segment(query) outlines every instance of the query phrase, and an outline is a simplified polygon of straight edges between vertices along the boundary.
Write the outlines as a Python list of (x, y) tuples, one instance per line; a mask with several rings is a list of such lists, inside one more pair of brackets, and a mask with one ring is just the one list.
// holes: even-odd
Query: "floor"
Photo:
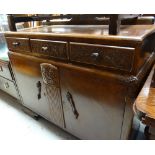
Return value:
[[(40, 142), (51, 142), (51, 140), (76, 140), (77, 138), (66, 132), (43, 118), (41, 118), (38, 120), (36, 120), (27, 114), (23, 112), (22, 107), (17, 101), (17, 100), (12, 97), (1, 91), (0, 92), (0, 143), (3, 142), (9, 143), (7, 142), (23, 142), (31, 140), (33, 143)], [(135, 116), (133, 126), (133, 135), (134, 139), (140, 140), (145, 139), (144, 134), (144, 130), (145, 126), (139, 122), (139, 121)]]
[(75, 140), (76, 138), (68, 133), (59, 128), (46, 120), (42, 118), (38, 120), (33, 119), (32, 117), (22, 111), (19, 103), (17, 103), (17, 100), (8, 95), (1, 91), (0, 92), (0, 142), (8, 142), (12, 140), (19, 141), (17, 142), (22, 142), (29, 139), (34, 141), (34, 143), (38, 141), (42, 141), (61, 140)]

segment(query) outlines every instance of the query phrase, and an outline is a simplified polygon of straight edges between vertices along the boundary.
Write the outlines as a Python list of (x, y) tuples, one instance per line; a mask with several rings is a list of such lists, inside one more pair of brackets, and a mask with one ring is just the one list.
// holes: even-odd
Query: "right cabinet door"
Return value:
[(76, 136), (82, 139), (120, 139), (121, 133), (122, 124), (124, 112), (125, 100), (124, 102), (125, 89), (122, 85), (112, 80), (107, 80), (101, 76), (98, 76), (90, 73), (72, 69), (60, 69), (60, 76), (61, 90), (63, 107), (64, 111), (64, 115), (66, 127), (67, 130)]

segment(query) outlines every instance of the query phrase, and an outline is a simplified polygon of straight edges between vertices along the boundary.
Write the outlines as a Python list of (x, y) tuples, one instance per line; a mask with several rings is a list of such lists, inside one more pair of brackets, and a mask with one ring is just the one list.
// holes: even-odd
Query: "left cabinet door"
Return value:
[[(47, 77), (53, 74), (58, 74), (57, 70), (57, 67), (54, 66), (50, 64), (46, 63), (45, 64), (46, 60), (44, 61), (30, 56), (26, 56), (14, 53), (9, 54), (9, 55), (12, 65), (12, 66), (15, 76), (20, 93), (23, 101), (23, 105), (28, 108), (37, 113), (59, 126), (64, 127), (64, 121), (62, 108), (61, 103), (61, 97), (58, 84), (56, 85), (58, 86), (53, 85), (52, 80)], [(55, 83), (60, 80), (58, 79), (54, 79)], [(58, 78), (58, 76), (53, 76)], [(57, 98), (54, 97), (57, 96)]]

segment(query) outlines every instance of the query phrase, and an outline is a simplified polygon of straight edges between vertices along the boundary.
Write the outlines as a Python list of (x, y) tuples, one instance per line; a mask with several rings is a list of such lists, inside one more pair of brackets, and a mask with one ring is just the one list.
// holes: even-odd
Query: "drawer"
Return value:
[(0, 63), (0, 76), (2, 76), (8, 79), (12, 80), (12, 78), (11, 73), (9, 68), (9, 64), (6, 64)]
[(16, 89), (14, 82), (6, 79), (2, 77), (0, 77), (0, 89), (7, 93), (8, 94), (18, 99), (19, 99), (19, 96)]
[(134, 48), (122, 47), (112, 46), (91, 44), (79, 43), (75, 43), (71, 42), (70, 45), (70, 60), (73, 61), (87, 64), (91, 64), (97, 66), (108, 68), (112, 68), (121, 70), (130, 71), (131, 71), (133, 63), (134, 57), (134, 53), (135, 49)]
[(17, 51), (18, 52), (19, 51), (30, 52), (30, 49), (29, 38), (18, 38), (6, 37), (6, 39), (8, 46), (9, 50), (13, 51)]
[(56, 41), (44, 40), (31, 39), (30, 42), (31, 42), (31, 46), (32, 52), (36, 53), (36, 54), (48, 56), (56, 58), (65, 59), (67, 59), (67, 42)]

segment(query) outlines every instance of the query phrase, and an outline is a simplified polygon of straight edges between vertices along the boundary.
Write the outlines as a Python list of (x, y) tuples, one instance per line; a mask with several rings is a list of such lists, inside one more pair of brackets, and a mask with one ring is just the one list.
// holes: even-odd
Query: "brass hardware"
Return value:
[(38, 94), (37, 97), (38, 95), (38, 100), (41, 99), (41, 82), (39, 80), (36, 85), (38, 89)]
[(91, 54), (91, 57), (95, 60), (97, 60), (98, 56), (99, 58), (99, 53), (97, 52), (95, 52)]
[(48, 47), (44, 46), (46, 47), (42, 47), (42, 51), (46, 52), (48, 49)]
[(4, 67), (0, 66), (0, 71), (3, 72), (3, 68)]
[(93, 57), (97, 58), (99, 55), (99, 53), (97, 52), (94, 53), (93, 54), (92, 52), (91, 57)]
[(69, 101), (70, 104), (72, 108), (72, 110), (76, 119), (78, 118), (79, 114), (75, 106), (75, 104), (71, 94), (69, 93), (71, 92), (67, 92), (66, 96), (68, 101)]
[(4, 82), (4, 86), (6, 90), (7, 89), (9, 88), (9, 85), (7, 81), (5, 84)]
[(18, 42), (14, 42), (12, 43), (14, 47), (15, 45), (15, 47), (20, 45), (20, 43)]

